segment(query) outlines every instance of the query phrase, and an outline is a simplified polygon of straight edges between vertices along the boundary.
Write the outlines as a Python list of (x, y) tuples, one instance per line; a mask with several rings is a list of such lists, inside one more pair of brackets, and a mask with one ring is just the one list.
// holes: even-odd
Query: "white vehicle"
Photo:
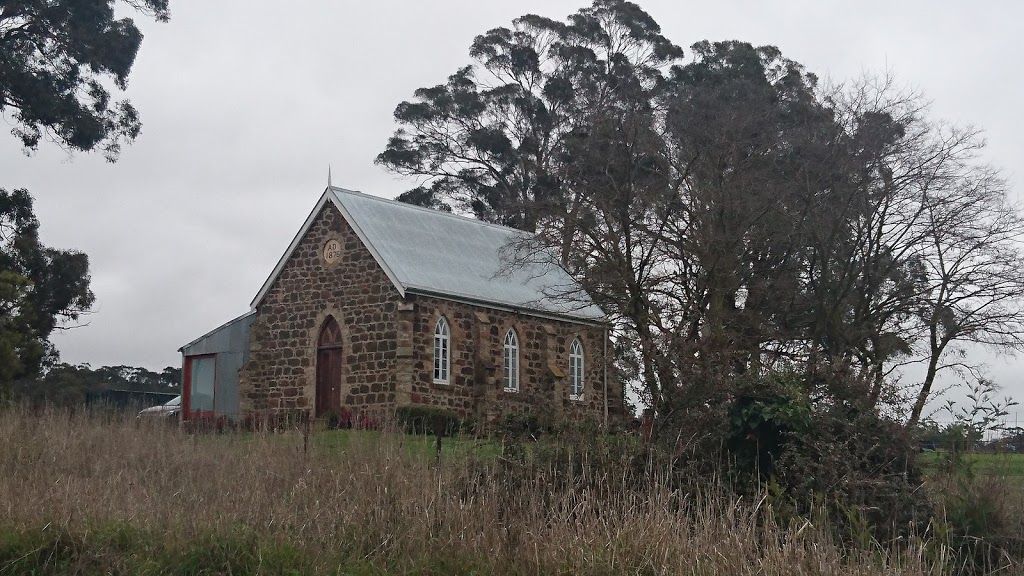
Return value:
[(177, 416), (181, 409), (181, 403), (182, 397), (179, 395), (166, 403), (141, 410), (138, 416), (139, 418), (148, 417), (161, 417), (172, 418)]

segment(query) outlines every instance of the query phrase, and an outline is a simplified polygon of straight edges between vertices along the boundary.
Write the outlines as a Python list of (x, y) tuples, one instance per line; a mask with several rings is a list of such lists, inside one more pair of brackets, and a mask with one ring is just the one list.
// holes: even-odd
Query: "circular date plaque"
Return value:
[(323, 249), (323, 259), (328, 264), (334, 264), (341, 260), (341, 242), (335, 238), (327, 241)]

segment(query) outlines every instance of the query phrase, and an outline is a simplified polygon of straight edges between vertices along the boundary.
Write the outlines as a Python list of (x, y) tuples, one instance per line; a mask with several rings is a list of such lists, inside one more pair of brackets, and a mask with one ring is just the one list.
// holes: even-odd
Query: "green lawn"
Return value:
[[(386, 447), (400, 447), (409, 454), (432, 460), (437, 457), (437, 436), (404, 434), (395, 432), (347, 429), (330, 430), (315, 427), (309, 436), (307, 445), (302, 433), (296, 429), (273, 433), (251, 432), (238, 432), (198, 435), (199, 441), (206, 443), (244, 444), (252, 442), (268, 442), (281, 446), (289, 446), (296, 450), (306, 450), (321, 454), (342, 454), (354, 450), (365, 451)], [(453, 459), (463, 459), (474, 456), (488, 460), (496, 460), (501, 452), (500, 442), (493, 439), (464, 436), (446, 437), (441, 440), (441, 457), (446, 460)]]
[[(355, 447), (366, 447), (381, 444), (383, 434), (392, 435), (391, 441), (400, 444), (408, 453), (426, 458), (436, 458), (437, 448), (437, 436), (404, 434), (392, 432), (383, 432), (368, 430), (322, 430), (310, 435), (310, 442), (317, 451), (343, 451)], [(475, 456), (490, 459), (496, 458), (501, 450), (499, 443), (491, 439), (477, 439), (466, 436), (443, 437), (441, 441), (442, 458), (464, 458), (468, 456)]]
[[(973, 472), (980, 475), (1020, 478), (1024, 483), (1024, 454), (1018, 453), (967, 453), (962, 456), (970, 466)], [(929, 451), (921, 454), (922, 462), (926, 469), (933, 470), (940, 467), (944, 459), (950, 457), (947, 453), (940, 451)]]

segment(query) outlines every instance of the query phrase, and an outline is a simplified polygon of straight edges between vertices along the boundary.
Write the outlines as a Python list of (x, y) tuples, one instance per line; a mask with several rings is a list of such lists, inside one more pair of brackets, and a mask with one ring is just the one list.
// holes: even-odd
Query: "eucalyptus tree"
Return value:
[(534, 231), (542, 214), (564, 210), (569, 200), (562, 183), (566, 155), (566, 138), (605, 110), (637, 100), (650, 101), (665, 84), (665, 70), (682, 57), (682, 50), (664, 37), (657, 22), (635, 4), (621, 0), (598, 0), (561, 22), (532, 14), (515, 19), (510, 27), (499, 27), (475, 38), (470, 49), (472, 63), (454, 72), (444, 84), (415, 90), (415, 99), (398, 104), (394, 116), (400, 127), (375, 161), (396, 173), (415, 179), (420, 184), (400, 196), (401, 200), (445, 210), (470, 211), (482, 220)]
[[(131, 17), (116, 18), (116, 0), (6, 0), (0, 3), (0, 113), (12, 112), (13, 133), (29, 151), (36, 150), (44, 136), (71, 151), (101, 150), (108, 160), (115, 161), (123, 143), (133, 141), (140, 133), (141, 123), (137, 109), (127, 100), (114, 101), (109, 88), (110, 83), (119, 90), (125, 91), (143, 36)], [(128, 0), (123, 4), (145, 16), (165, 22), (169, 17), (168, 0)]]
[(703, 393), (726, 393), (731, 377), (759, 364), (767, 346), (793, 337), (772, 325), (794, 286), (802, 215), (792, 184), (807, 180), (808, 158), (818, 150), (813, 139), (832, 129), (829, 112), (814, 99), (815, 78), (771, 46), (757, 48), (742, 42), (700, 43), (693, 46), (694, 61), (674, 68), (656, 96), (629, 98), (594, 115), (564, 140), (565, 159), (561, 173), (562, 189), (569, 201), (556, 217), (539, 219), (533, 246), (519, 252), (543, 256), (542, 246), (563, 248), (561, 261), (616, 321), (620, 336), (635, 345), (644, 397), (663, 410), (694, 402), (694, 386), (704, 385)]
[(7, 384), (16, 379), (37, 374), (44, 365), (56, 358), (56, 352), (49, 340), (50, 335), (66, 322), (76, 321), (91, 308), (95, 298), (89, 287), (90, 281), (88, 258), (82, 252), (46, 247), (39, 240), (39, 222), (34, 213), (32, 198), (24, 188), (10, 192), (0, 189), (0, 384)]
[(793, 299), (797, 281), (799, 249), (805, 242), (808, 216), (804, 200), (807, 193), (822, 190), (821, 150), (833, 131), (830, 112), (815, 99), (816, 78), (772, 46), (755, 47), (743, 42), (703, 42), (693, 45), (694, 61), (674, 71), (666, 135), (675, 172), (674, 205), (664, 232), (672, 259), (681, 265), (675, 283), (680, 294), (685, 294), (677, 338), (717, 352), (696, 356), (735, 373), (758, 368), (769, 344), (790, 341), (794, 336), (786, 332), (785, 306)]
[[(560, 172), (561, 188), (566, 199), (565, 206), (540, 213), (535, 235), (524, 237), (511, 258), (512, 265), (539, 258), (548, 258), (565, 267), (580, 283), (581, 287), (610, 315), (620, 339), (637, 348), (638, 373), (643, 382), (643, 396), (651, 401), (658, 399), (665, 376), (667, 351), (662, 338), (669, 326), (671, 302), (679, 300), (671, 282), (675, 265), (668, 257), (657, 231), (667, 221), (666, 211), (671, 209), (672, 169), (667, 157), (657, 112), (645, 98), (625, 99), (592, 116), (566, 136), (563, 143), (565, 161)], [(563, 295), (556, 286), (549, 295), (556, 298)]]
[[(116, 160), (123, 144), (132, 142), (142, 129), (137, 109), (127, 100), (114, 101), (110, 87), (125, 91), (143, 36), (131, 17), (116, 18), (116, 0), (4, 0), (0, 2), (0, 110), (13, 124), (12, 133), (29, 153), (37, 149), (44, 137), (71, 152), (101, 151), (111, 163)], [(54, 249), (41, 244), (31, 194), (22, 188), (9, 192), (0, 188), (0, 385), (17, 378), (34, 375), (58, 356), (48, 337), (89, 310), (95, 299), (91, 290), (88, 257), (79, 251)], [(168, 21), (168, 0), (126, 0), (123, 5), (142, 16)]]

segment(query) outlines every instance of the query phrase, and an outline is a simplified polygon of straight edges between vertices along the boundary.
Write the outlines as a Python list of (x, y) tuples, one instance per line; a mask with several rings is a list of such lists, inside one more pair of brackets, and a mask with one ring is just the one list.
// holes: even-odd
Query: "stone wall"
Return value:
[[(409, 392), (410, 403), (446, 408), (484, 424), (496, 424), (507, 414), (538, 409), (551, 410), (556, 417), (574, 419), (587, 418), (603, 422), (605, 399), (605, 332), (603, 328), (522, 314), (424, 296), (410, 295), (409, 300), (415, 306), (412, 313), (413, 371)], [(435, 326), (443, 314), (451, 329), (450, 377), (448, 385), (433, 382), (433, 342)], [(506, 391), (504, 384), (504, 340), (509, 329), (515, 329), (519, 342), (519, 392)], [(584, 353), (584, 393), (581, 399), (570, 399), (569, 366), (569, 347), (576, 337), (580, 340)], [(624, 397), (620, 386), (609, 378), (608, 407), (610, 417), (616, 419), (622, 414)]]
[[(341, 403), (357, 412), (393, 410), (395, 403), (395, 371), (397, 314), (401, 299), (397, 290), (335, 207), (329, 202), (318, 215), (262, 301), (257, 306), (257, 318), (252, 327), (250, 358), (240, 372), (239, 384), (242, 414), (253, 414), (312, 411), (315, 395), (317, 338), (328, 315), (334, 315), (342, 330), (343, 354)], [(341, 241), (342, 255), (335, 263), (327, 264), (322, 257), (323, 248), (330, 239)]]

